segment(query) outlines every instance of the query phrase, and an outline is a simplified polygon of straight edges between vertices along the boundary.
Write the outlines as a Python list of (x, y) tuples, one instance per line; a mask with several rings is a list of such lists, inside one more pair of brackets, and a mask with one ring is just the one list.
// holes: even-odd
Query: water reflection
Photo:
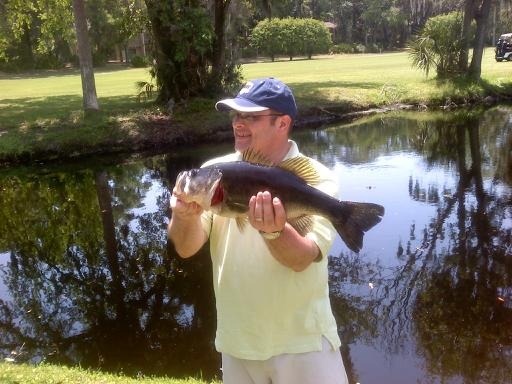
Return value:
[[(512, 109), (503, 107), (482, 113), (460, 113), (447, 115), (403, 114), (375, 118), (347, 126), (296, 134), (303, 152), (332, 167), (341, 185), (343, 199), (378, 202), (386, 207), (384, 221), (367, 234), (361, 255), (354, 255), (338, 240), (330, 253), (331, 299), (340, 330), (346, 367), (352, 382), (373, 383), (385, 382), (506, 383), (512, 375)], [(11, 172), (0, 176), (0, 354), (21, 361), (46, 361), (80, 365), (130, 373), (217, 376), (220, 361), (213, 348), (215, 312), (207, 251), (191, 261), (178, 260), (166, 238), (169, 190), (179, 170), (199, 165), (205, 159), (230, 149), (223, 147), (88, 167)]]

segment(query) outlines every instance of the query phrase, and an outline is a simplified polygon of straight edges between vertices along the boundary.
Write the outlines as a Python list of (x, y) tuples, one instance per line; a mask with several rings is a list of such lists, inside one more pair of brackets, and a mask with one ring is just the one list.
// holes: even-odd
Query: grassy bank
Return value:
[[(171, 118), (162, 110), (137, 97), (135, 81), (150, 81), (148, 69), (134, 69), (118, 66), (113, 66), (95, 71), (97, 90), (101, 111), (93, 116), (84, 116), (82, 109), (80, 74), (77, 70), (49, 71), (12, 76), (0, 75), (0, 161), (21, 159), (27, 160), (45, 157), (76, 156), (80, 154), (129, 149), (133, 150), (168, 146), (190, 140), (195, 137), (212, 137), (218, 127), (230, 128), (226, 116), (213, 111), (214, 100), (198, 99), (175, 107)], [(312, 60), (301, 60), (251, 63), (243, 65), (243, 72), (246, 79), (265, 76), (273, 76), (282, 79), (294, 89), (300, 112), (300, 119), (324, 113), (342, 113), (395, 103), (425, 104), (430, 106), (445, 105), (449, 100), (458, 104), (484, 97), (490, 88), (501, 89), (510, 82), (512, 63), (506, 62), (498, 63), (494, 60), (492, 49), (487, 49), (483, 60), (481, 84), (439, 81), (411, 67), (407, 52), (358, 55), (342, 55), (317, 57)]]
[(62, 383), (71, 384), (212, 384), (220, 382), (215, 382), (191, 378), (187, 379), (159, 378), (155, 377), (151, 378), (132, 378), (120, 375), (115, 375), (102, 373), (76, 368), (71, 368), (59, 366), (45, 365), (34, 366), (23, 364), (0, 363), (0, 383), (5, 384), (58, 384)]

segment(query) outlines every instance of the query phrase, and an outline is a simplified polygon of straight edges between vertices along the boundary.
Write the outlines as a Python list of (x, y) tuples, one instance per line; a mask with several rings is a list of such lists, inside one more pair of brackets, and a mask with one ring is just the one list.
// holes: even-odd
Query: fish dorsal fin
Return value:
[(291, 226), (302, 236), (304, 236), (312, 230), (313, 224), (313, 217), (309, 215), (304, 215), (294, 218), (292, 218), (288, 220)]
[(253, 148), (249, 148), (242, 152), (242, 160), (250, 163), (268, 166), (274, 166), (274, 163), (271, 161), (258, 151), (251, 149)]
[(320, 176), (314, 167), (310, 159), (306, 157), (302, 156), (298, 156), (286, 160), (280, 163), (278, 167), (286, 170), (296, 175), (305, 181), (308, 185), (316, 185), (320, 183)]

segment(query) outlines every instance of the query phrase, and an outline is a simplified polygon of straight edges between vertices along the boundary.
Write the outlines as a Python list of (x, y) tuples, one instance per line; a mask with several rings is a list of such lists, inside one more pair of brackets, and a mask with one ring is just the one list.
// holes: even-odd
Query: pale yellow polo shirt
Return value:
[[(203, 228), (210, 235), (210, 248), (213, 267), (213, 284), (216, 297), (217, 317), (217, 328), (215, 344), (218, 351), (241, 359), (262, 360), (284, 353), (299, 353), (322, 350), (322, 336), (326, 337), (335, 349), (341, 345), (330, 304), (328, 286), (327, 255), (335, 235), (335, 231), (330, 222), (319, 216), (315, 216), (314, 230), (306, 235), (317, 244), (322, 254), (321, 260), (312, 264), (303, 272), (295, 272), (279, 263), (271, 254), (259, 232), (248, 224), (241, 234), (234, 219), (225, 218), (208, 212), (202, 215)], [(326, 167), (312, 160), (322, 179), (317, 188), (335, 197), (337, 191), (337, 186)], [(209, 161), (205, 165), (221, 162), (242, 160), (239, 152)], [(301, 156), (295, 143), (291, 141), (291, 149), (284, 159)]]

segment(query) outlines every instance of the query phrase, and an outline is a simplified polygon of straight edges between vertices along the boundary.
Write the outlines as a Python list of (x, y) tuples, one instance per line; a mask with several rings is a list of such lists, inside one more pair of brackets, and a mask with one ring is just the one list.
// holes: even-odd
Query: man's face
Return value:
[(232, 123), (235, 141), (235, 150), (242, 152), (247, 149), (250, 148), (262, 154), (271, 155), (276, 143), (277, 128), (281, 114), (270, 110), (258, 112), (242, 112), (232, 111), (230, 115), (232, 119)]

